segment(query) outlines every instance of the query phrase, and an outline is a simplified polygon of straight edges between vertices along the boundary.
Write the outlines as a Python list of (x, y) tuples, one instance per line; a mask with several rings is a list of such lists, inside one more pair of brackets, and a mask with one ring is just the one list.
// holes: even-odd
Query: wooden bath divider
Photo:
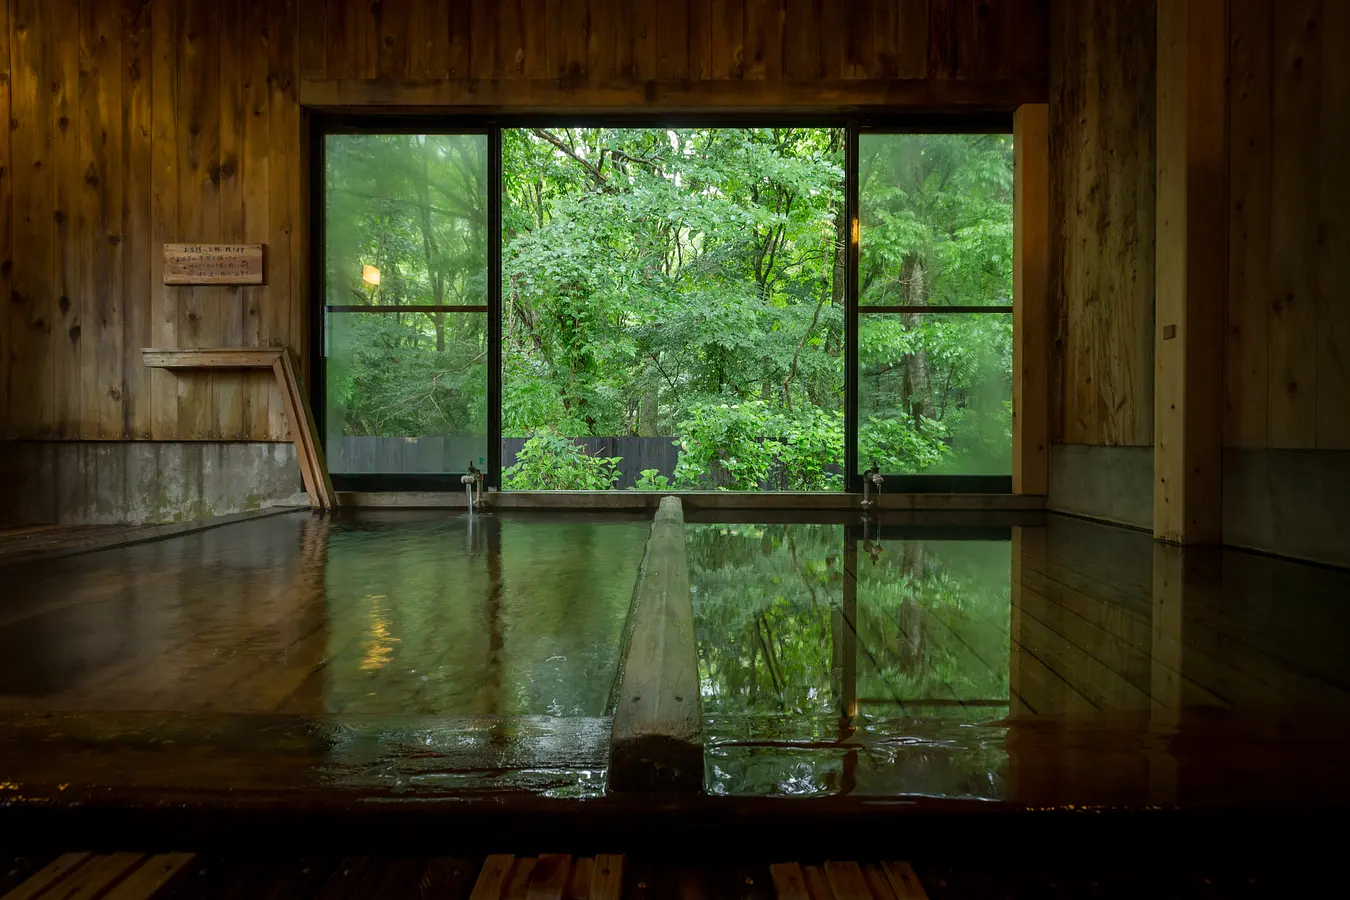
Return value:
[(669, 495), (662, 499), (652, 527), (635, 594), (631, 634), (622, 664), (611, 735), (609, 789), (613, 792), (697, 792), (702, 790), (704, 765), (701, 706), (689, 574), (686, 556), (682, 507), (680, 499)]
[(307, 396), (300, 386), (295, 360), (287, 348), (224, 348), (184, 350), (147, 348), (142, 350), (145, 366), (176, 371), (222, 369), (272, 369), (282, 397), (291, 438), (295, 446), (306, 491), (312, 508), (332, 509), (337, 507), (337, 497), (330, 479), (312, 412)]

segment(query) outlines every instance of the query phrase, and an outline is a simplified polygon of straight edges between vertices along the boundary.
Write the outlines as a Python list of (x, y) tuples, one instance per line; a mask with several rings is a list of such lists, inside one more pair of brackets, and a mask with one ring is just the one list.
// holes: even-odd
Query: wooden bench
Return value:
[(331, 482), (309, 402), (301, 387), (294, 358), (287, 348), (218, 348), (183, 350), (146, 348), (142, 350), (145, 366), (176, 371), (222, 369), (272, 369), (285, 406), (285, 412), (301, 469), (302, 476), (311, 507), (321, 509), (337, 508), (337, 497)]

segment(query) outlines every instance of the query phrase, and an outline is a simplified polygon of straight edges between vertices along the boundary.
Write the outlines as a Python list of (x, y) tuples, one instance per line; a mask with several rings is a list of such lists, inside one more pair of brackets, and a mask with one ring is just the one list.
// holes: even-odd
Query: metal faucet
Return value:
[(861, 504), (864, 509), (869, 509), (875, 504), (870, 495), (871, 489), (875, 488), (879, 498), (882, 491), (884, 479), (880, 472), (878, 461), (873, 458), (871, 468), (862, 473), (863, 485), (863, 499)]
[(482, 495), (485, 478), (484, 473), (478, 469), (472, 461), (468, 464), (468, 472), (461, 477), (461, 483), (465, 485), (466, 493), (468, 497), (470, 509), (483, 509), (486, 505)]

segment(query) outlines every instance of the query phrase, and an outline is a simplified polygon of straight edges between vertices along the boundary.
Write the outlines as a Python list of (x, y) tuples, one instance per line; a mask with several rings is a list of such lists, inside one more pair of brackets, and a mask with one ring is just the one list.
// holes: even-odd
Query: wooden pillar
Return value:
[(1221, 483), (1224, 322), (1227, 267), (1227, 0), (1158, 3), (1157, 65), (1155, 388), (1155, 441), (1154, 534), (1157, 539), (1186, 544), (1212, 544), (1221, 542)]
[(1014, 494), (1042, 495), (1048, 492), (1049, 401), (1049, 341), (1048, 276), (1049, 254), (1049, 177), (1048, 104), (1021, 105), (1014, 113), (1013, 337), (1013, 437), (1012, 466)]

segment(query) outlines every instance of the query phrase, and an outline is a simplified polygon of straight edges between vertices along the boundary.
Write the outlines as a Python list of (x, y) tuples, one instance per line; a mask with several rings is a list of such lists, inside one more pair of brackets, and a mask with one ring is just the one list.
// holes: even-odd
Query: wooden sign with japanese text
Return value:
[(163, 248), (164, 257), (163, 284), (168, 285), (255, 285), (263, 283), (263, 244), (216, 244), (164, 243)]

